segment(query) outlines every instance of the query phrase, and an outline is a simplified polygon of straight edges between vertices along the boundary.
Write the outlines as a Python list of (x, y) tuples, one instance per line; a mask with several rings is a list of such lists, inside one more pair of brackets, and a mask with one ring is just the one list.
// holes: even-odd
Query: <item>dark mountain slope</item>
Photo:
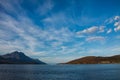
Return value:
[(2, 55), (0, 57), (0, 64), (45, 64), (45, 63), (39, 60), (35, 59), (33, 59), (27, 56), (23, 53), (21, 52), (16, 51), (8, 54)]

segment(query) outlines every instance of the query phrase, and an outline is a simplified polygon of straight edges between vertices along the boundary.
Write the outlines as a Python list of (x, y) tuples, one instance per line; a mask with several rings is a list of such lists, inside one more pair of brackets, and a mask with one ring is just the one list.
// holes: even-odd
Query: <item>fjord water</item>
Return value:
[(0, 80), (120, 80), (120, 64), (97, 64), (95, 65), (0, 65)]

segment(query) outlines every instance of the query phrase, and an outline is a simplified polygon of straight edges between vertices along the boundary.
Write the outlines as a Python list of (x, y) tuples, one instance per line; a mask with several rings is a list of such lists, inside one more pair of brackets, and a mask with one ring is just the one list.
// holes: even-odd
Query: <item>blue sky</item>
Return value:
[(16, 50), (21, 51), (34, 58), (38, 58), (43, 61), (49, 63), (56, 63), (67, 62), (67, 61), (86, 56), (108, 56), (120, 54), (120, 0), (0, 0), (0, 55), (5, 54)]

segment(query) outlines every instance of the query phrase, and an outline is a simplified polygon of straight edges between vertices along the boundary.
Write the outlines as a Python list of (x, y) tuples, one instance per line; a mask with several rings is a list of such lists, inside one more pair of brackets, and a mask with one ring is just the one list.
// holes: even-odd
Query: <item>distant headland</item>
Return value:
[(120, 63), (120, 55), (114, 55), (116, 56), (107, 57), (103, 57), (89, 56), (85, 57), (73, 60), (66, 63), (62, 63), (65, 64), (111, 64)]

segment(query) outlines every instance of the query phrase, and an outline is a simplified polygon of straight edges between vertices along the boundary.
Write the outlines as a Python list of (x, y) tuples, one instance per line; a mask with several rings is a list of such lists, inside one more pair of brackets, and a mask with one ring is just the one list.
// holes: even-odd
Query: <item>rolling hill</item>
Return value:
[(73, 60), (66, 63), (64, 64), (110, 64), (114, 63), (112, 64), (116, 63), (120, 63), (120, 55), (114, 55), (116, 56), (107, 57), (103, 57), (89, 56), (85, 57)]

